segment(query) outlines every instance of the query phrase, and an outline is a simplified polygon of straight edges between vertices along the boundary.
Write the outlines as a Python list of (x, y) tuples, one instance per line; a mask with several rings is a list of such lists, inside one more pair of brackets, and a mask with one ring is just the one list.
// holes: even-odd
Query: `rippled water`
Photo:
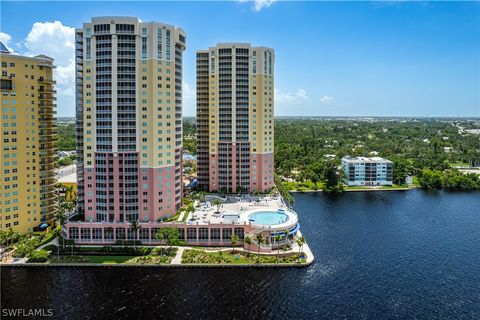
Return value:
[(303, 232), (317, 260), (311, 267), (298, 269), (250, 268), (242, 269), (136, 268), (1, 268), (2, 308), (52, 308), (55, 318), (70, 319), (86, 318), (97, 319), (119, 318), (224, 319), (393, 319), (480, 319), (480, 193), (412, 192), (360, 192), (331, 197), (320, 194), (298, 194), (296, 206)]

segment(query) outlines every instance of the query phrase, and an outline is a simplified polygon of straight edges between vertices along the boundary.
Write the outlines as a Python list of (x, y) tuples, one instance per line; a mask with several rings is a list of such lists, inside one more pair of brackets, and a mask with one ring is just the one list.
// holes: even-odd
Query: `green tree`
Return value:
[(213, 203), (213, 204), (216, 208), (216, 213), (219, 213), (220, 207), (220, 205), (223, 203), (218, 199), (214, 199), (212, 203)]
[(222, 196), (225, 196), (228, 191), (228, 190), (227, 188), (223, 186), (223, 187), (220, 188), (219, 191)]
[(112, 227), (106, 227), (104, 230), (105, 237), (106, 235), (108, 239), (113, 239), (114, 228)]
[(232, 252), (235, 253), (235, 246), (239, 240), (239, 236), (237, 234), (233, 233), (231, 236)]
[[(155, 238), (160, 241), (160, 243), (161, 245), (165, 238), (165, 235), (162, 229), (159, 229), (155, 235)], [(163, 246), (160, 246), (160, 255), (163, 259)]]
[[(252, 243), (253, 242), (251, 237), (247, 236), (246, 236), (244, 240), (244, 241), (248, 246), (248, 251), (250, 251), (250, 247)], [(247, 252), (247, 255), (249, 255), (249, 252)]]
[(279, 261), (280, 248), (279, 241), (280, 241), (282, 237), (278, 234), (276, 234), (274, 238), (275, 240), (276, 245), (277, 243), (277, 265)]
[(133, 232), (134, 234), (133, 245), (134, 243), (134, 248), (136, 247), (136, 243), (138, 236), (138, 232), (141, 228), (141, 225), (140, 225), (138, 220), (134, 220), (130, 221), (130, 228)]
[(324, 188), (324, 192), (329, 193), (339, 193), (343, 192), (343, 185), (341, 179), (341, 174), (338, 170), (336, 165), (331, 161), (329, 161), (326, 165), (324, 171), (324, 181), (325, 179)]
[(67, 213), (66, 215), (66, 210), (60, 210), (57, 210), (54, 217), (57, 222), (57, 223), (61, 228), (61, 234), (62, 244), (62, 248), (65, 248), (65, 239), (62, 232), (64, 227), (68, 220)]
[(304, 237), (302, 236), (300, 237), (296, 240), (296, 242), (299, 248), (299, 263), (300, 261), (301, 252), (303, 252), (303, 246), (305, 243), (306, 242)]
[(169, 247), (170, 250), (174, 244), (175, 246), (178, 242), (180, 234), (179, 230), (176, 228), (167, 227), (163, 227), (156, 233), (162, 233), (164, 238), (165, 240), (166, 238), (166, 242)]
[(261, 246), (266, 241), (264, 235), (260, 233), (259, 232), (256, 236), (256, 240), (258, 248), (258, 255), (257, 260), (258, 262), (260, 258), (260, 254)]
[(76, 192), (75, 187), (72, 185), (67, 185), (69, 186), (65, 186), (65, 198), (67, 201), (71, 201), (76, 198), (77, 193)]
[(198, 193), (202, 202), (203, 202), (207, 201), (205, 200), (206, 196), (207, 193), (205, 191), (201, 191)]

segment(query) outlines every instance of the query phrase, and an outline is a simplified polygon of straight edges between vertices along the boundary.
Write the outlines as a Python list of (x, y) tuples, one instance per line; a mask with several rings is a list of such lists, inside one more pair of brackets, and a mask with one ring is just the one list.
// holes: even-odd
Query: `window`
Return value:
[(166, 30), (166, 59), (169, 60), (170, 60), (170, 30)]
[(94, 33), (99, 34), (103, 34), (110, 33), (110, 25), (108, 24), (101, 24), (97, 25), (94, 25)]
[[(90, 38), (86, 38), (86, 58), (87, 60), (91, 59), (91, 40)], [(88, 84), (87, 87), (88, 89)]]
[(116, 32), (119, 33), (134, 33), (134, 25), (126, 24), (116, 24)]
[(142, 59), (146, 59), (147, 57), (147, 39), (146, 37), (142, 37)]
[(157, 56), (159, 60), (162, 59), (162, 29), (160, 28), (158, 28), (158, 33), (157, 40), (158, 44), (157, 45)]

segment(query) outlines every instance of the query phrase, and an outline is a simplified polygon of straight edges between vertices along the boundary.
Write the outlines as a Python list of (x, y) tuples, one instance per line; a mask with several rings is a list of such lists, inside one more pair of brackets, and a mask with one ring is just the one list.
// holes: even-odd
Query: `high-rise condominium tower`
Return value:
[(182, 102), (182, 55), (185, 48), (185, 32), (177, 27), (157, 22), (143, 22), (133, 17), (96, 17), (76, 31), (76, 98), (77, 138), (78, 211), (85, 214), (86, 221), (118, 222), (138, 220), (143, 221), (155, 221), (175, 214), (181, 204)]
[(10, 228), (21, 233), (29, 232), (43, 223), (51, 221), (58, 207), (55, 189), (56, 180), (55, 173), (55, 154), (54, 150), (56, 137), (55, 108), (53, 70), (53, 59), (43, 55), (28, 57), (10, 53), (0, 42), (1, 78), (1, 89), (2, 93), (0, 115), (1, 120), (0, 129), (1, 142), (0, 157), (0, 230), (6, 230)]
[(248, 44), (240, 43), (223, 43), (204, 51), (197, 51), (197, 132), (198, 178), (200, 188), (211, 191), (236, 192), (266, 191), (274, 186), (274, 50), (266, 47), (252, 47)]

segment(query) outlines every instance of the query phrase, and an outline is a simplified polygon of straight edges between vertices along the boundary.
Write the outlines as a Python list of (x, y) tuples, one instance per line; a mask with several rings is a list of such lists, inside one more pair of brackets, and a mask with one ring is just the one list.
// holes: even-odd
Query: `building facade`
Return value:
[(43, 55), (28, 57), (10, 53), (1, 44), (1, 89), (2, 93), (0, 115), (1, 120), (0, 129), (1, 142), (0, 159), (0, 230), (6, 230), (10, 228), (21, 233), (26, 233), (32, 231), (44, 223), (51, 224), (54, 214), (58, 208), (56, 192), (55, 159), (56, 126), (55, 119), (56, 109), (53, 73), (53, 59)]
[(182, 58), (186, 42), (185, 32), (177, 27), (157, 22), (142, 22), (136, 17), (96, 17), (76, 31), (76, 89), (78, 212), (85, 214), (86, 221), (116, 223), (138, 220), (143, 222), (156, 221), (174, 215), (181, 205), (182, 191), (181, 181), (182, 163)]
[(242, 43), (222, 43), (207, 50), (197, 51), (197, 129), (198, 181), (199, 188), (213, 192), (226, 192), (230, 193), (241, 192), (266, 191), (274, 187), (274, 50), (266, 47), (255, 47)]
[(389, 160), (378, 157), (359, 157), (353, 158), (349, 157), (345, 157), (341, 159), (344, 183), (350, 186), (370, 186), (393, 185), (393, 163)]

